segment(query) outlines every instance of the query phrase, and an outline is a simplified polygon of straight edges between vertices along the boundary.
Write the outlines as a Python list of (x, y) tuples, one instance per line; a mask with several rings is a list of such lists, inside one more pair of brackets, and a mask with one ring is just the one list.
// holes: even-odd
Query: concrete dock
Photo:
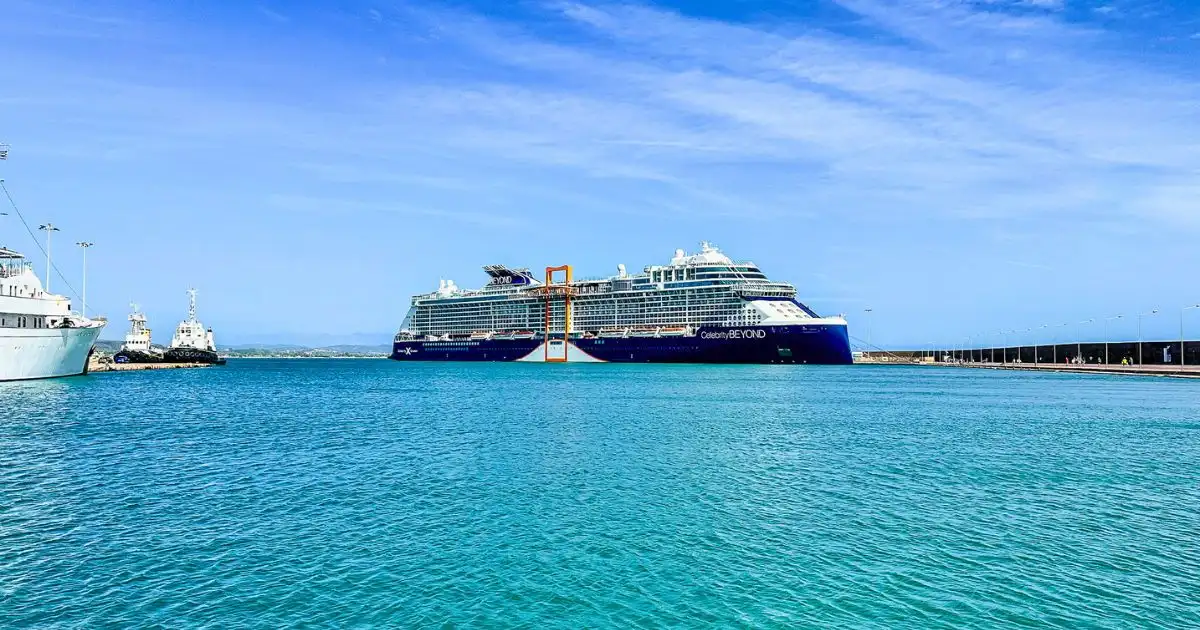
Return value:
[(168, 369), (197, 368), (210, 367), (211, 364), (195, 363), (115, 363), (110, 360), (104, 360), (108, 357), (93, 357), (89, 362), (88, 372), (92, 373)]
[(1054, 372), (1168, 377), (1179, 378), (1200, 378), (1200, 366), (1156, 365), (1115, 365), (1093, 364), (1060, 364), (1040, 363), (1036, 364), (1018, 363), (998, 364), (994, 363), (946, 362), (922, 363), (926, 365), (949, 367), (960, 367), (982, 369)]

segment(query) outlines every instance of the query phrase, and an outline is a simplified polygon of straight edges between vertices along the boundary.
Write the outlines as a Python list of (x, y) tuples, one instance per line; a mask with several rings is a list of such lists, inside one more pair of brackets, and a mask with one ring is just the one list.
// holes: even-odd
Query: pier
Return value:
[(209, 367), (213, 364), (197, 363), (116, 363), (111, 361), (111, 357), (105, 356), (94, 356), (89, 360), (88, 373), (170, 369), (195, 368)]
[(930, 348), (920, 350), (878, 351), (866, 353), (856, 363), (937, 365), (986, 369), (1195, 378), (1200, 378), (1200, 341), (1151, 341), (1077, 342), (1056, 344), (1019, 346)]
[(1015, 363), (1003, 364), (960, 362), (948, 362), (934, 363), (930, 362), (929, 365), (942, 365), (950, 367), (960, 367), (986, 369), (1076, 373), (1171, 377), (1180, 378), (1200, 378), (1200, 366), (1158, 365), (1115, 365), (1093, 364), (1055, 364), (1043, 363), (1035, 364)]

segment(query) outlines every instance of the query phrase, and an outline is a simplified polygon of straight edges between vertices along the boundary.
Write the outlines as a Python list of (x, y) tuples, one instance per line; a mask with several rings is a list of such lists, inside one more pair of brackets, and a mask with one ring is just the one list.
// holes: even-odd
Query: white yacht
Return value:
[(45, 291), (40, 280), (22, 254), (0, 247), (0, 381), (20, 380), (78, 375), (86, 373), (88, 360), (97, 339), (106, 322), (102, 319), (90, 319), (81, 314), (71, 312), (71, 304), (67, 297)]

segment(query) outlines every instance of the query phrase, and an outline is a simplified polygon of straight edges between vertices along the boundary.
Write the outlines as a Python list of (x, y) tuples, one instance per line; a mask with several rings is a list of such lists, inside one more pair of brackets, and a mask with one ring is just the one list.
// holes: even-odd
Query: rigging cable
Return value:
[[(0, 189), (2, 189), (10, 204), (33, 241), (43, 255), (46, 255), (46, 251), (17, 206), (6, 186), (3, 179), (0, 179)], [(64, 275), (51, 260), (50, 264), (53, 270), (67, 287), (76, 299), (81, 299), (78, 293)], [(49, 269), (47, 273), (49, 275)]]

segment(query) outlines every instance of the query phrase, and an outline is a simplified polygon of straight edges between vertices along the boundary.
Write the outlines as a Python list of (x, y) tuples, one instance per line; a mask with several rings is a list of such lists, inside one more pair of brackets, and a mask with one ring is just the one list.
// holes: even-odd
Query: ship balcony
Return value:
[(542, 285), (531, 290), (534, 294), (544, 298), (563, 297), (574, 297), (580, 293), (576, 287), (568, 285)]
[(789, 285), (781, 284), (757, 283), (744, 283), (733, 286), (733, 292), (740, 297), (745, 298), (794, 298), (796, 294), (795, 288)]

